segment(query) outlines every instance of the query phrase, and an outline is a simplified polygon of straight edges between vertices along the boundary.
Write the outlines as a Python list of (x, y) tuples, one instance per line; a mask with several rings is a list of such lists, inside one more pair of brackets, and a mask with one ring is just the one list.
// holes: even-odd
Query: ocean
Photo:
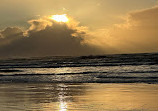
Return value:
[(116, 55), (94, 56), (71, 57), (50, 57), (36, 58), (32, 58), (8, 59), (4, 60), (2, 58), (0, 61), (0, 83), (158, 83), (158, 54), (156, 53), (147, 53), (143, 54), (128, 54)]
[(158, 53), (144, 53), (142, 54), (120, 54), (112, 55), (92, 56), (70, 57), (44, 57), (22, 58), (16, 58), (0, 59), (0, 111), (158, 111), (158, 104), (157, 106), (158, 98)]

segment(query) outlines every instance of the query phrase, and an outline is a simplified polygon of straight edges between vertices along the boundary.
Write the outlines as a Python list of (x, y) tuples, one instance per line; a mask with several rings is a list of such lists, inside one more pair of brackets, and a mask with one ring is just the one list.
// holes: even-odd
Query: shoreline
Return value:
[(114, 83), (110, 84), (96, 83), (60, 83), (56, 84), (56, 83), (51, 84), (49, 83), (34, 84), (22, 83), (14, 83), (12, 84), (0, 84), (0, 106), (2, 110), (11, 111), (31, 110), (48, 111), (52, 110), (55, 111), (82, 111), (97, 111), (95, 110), (104, 111), (157, 111), (158, 109), (157, 103), (158, 99), (158, 84), (135, 83)]

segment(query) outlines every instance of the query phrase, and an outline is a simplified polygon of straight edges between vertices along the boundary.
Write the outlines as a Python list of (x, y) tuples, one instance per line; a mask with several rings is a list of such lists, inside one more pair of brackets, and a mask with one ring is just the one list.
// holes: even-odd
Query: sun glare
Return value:
[(68, 22), (69, 20), (66, 14), (62, 14), (64, 15), (53, 15), (51, 18), (51, 19), (56, 21), (59, 22)]

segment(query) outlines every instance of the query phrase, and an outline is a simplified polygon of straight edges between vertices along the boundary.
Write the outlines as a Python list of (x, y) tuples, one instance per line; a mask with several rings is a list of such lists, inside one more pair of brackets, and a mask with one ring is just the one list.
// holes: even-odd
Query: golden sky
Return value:
[[(157, 43), (158, 45), (158, 31), (157, 33), (158, 23), (157, 21), (158, 17), (158, 0), (92, 0), (13, 0), (0, 0), (0, 15), (1, 13), (0, 22), (0, 51), (2, 57), (6, 55), (15, 56), (34, 56), (57, 55), (85, 55), (96, 54), (119, 53), (131, 53), (154, 52), (158, 52)], [(68, 22), (59, 23), (57, 20), (49, 19), (54, 15), (62, 15), (65, 14)]]
[(1, 24), (0, 28), (2, 28), (5, 26), (15, 25), (19, 25), (21, 26), (26, 25), (26, 20), (31, 20), (29, 19), (35, 18), (39, 16), (44, 16), (57, 14), (61, 14), (65, 13), (69, 14), (79, 21), (84, 25), (88, 25), (93, 27), (97, 27), (101, 26), (105, 27), (122, 21), (120, 17), (123, 16), (130, 11), (142, 9), (151, 7), (157, 4), (158, 0), (13, 0), (0, 0), (0, 15), (1, 13), (0, 24)]

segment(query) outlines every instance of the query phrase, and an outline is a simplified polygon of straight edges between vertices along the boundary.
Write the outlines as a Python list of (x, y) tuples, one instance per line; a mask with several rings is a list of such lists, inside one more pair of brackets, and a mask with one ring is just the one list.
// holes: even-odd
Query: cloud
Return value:
[(24, 31), (17, 27), (9, 27), (1, 31), (0, 32), (0, 57), (27, 56), (67, 56), (94, 55), (112, 53), (135, 53), (154, 52), (158, 52), (158, 6), (156, 6), (151, 8), (129, 12), (125, 18), (124, 23), (120, 24), (116, 24), (109, 28), (103, 28), (93, 31), (89, 31), (88, 27), (80, 26), (74, 19), (70, 18), (70, 22), (67, 23), (57, 22), (53, 20), (48, 17), (44, 17), (36, 20), (31, 20), (27, 22), (31, 25), (28, 29)]
[(19, 39), (23, 37), (23, 32), (20, 28), (16, 27), (7, 27), (7, 28), (1, 31), (0, 32), (0, 46), (7, 45), (14, 41), (15, 40)]
[(98, 41), (99, 43), (101, 40), (100, 46), (104, 48), (106, 50), (110, 50), (111, 52), (109, 53), (135, 53), (154, 52), (158, 52), (158, 6), (154, 7), (146, 9), (134, 11), (127, 14), (126, 18), (124, 23), (120, 24), (116, 24), (112, 27), (108, 29), (100, 29), (100, 34), (103, 33), (99, 38)]
[(23, 32), (20, 28), (14, 27), (8, 27), (0, 32), (0, 56), (3, 57), (12, 57), (17, 56), (15, 57), (28, 56), (74, 56), (85, 55), (96, 54), (100, 52), (97, 48), (84, 43), (86, 36), (88, 36), (86, 28), (87, 27), (79, 26), (77, 22), (73, 21), (69, 23), (65, 23), (57, 22), (48, 18), (49, 17), (45, 18), (47, 17), (36, 20), (32, 20), (28, 22), (31, 25), (28, 30), (24, 31)]

